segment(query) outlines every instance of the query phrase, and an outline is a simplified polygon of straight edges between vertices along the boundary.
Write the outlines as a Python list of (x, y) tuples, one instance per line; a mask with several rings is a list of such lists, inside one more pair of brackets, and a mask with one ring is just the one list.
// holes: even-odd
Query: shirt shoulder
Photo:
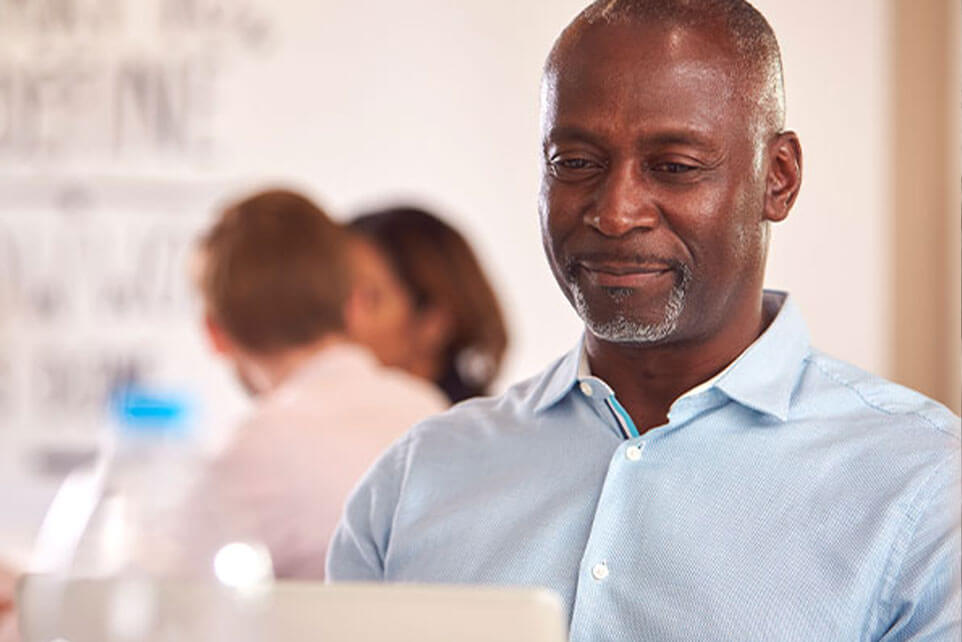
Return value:
[(870, 421), (874, 419), (886, 427), (895, 430), (914, 430), (940, 439), (946, 439), (957, 447), (962, 439), (962, 430), (959, 417), (942, 404), (914, 390), (865, 371), (853, 365), (834, 358), (814, 349), (808, 359), (808, 364), (799, 387), (802, 397), (800, 403), (835, 409)]

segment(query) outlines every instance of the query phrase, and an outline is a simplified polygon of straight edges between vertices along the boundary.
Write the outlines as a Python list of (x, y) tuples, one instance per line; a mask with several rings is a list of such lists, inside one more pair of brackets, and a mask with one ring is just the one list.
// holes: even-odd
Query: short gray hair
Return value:
[[(775, 34), (765, 17), (746, 0), (596, 0), (579, 14), (566, 31), (579, 25), (634, 22), (674, 25), (690, 28), (725, 29), (733, 49), (739, 74), (754, 85), (764, 129), (770, 134), (779, 132), (784, 128), (785, 112), (784, 85), (780, 50)], [(563, 33), (558, 42), (564, 39)], [(554, 56), (554, 50), (548, 64)]]

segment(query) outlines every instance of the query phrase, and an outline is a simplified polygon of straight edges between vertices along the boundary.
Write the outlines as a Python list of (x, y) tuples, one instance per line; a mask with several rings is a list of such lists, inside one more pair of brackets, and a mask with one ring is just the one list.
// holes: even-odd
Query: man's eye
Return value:
[(562, 179), (568, 179), (581, 178), (593, 175), (602, 168), (600, 164), (587, 158), (577, 157), (571, 157), (567, 158), (558, 158), (550, 159), (548, 163), (551, 173), (555, 176)]
[(697, 166), (682, 163), (672, 162), (658, 163), (652, 168), (656, 171), (672, 174), (682, 174), (697, 170)]

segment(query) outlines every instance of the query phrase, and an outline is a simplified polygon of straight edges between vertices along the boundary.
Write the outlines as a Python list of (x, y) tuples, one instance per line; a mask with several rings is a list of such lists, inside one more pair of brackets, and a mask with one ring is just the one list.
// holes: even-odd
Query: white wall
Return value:
[(877, 0), (782, 2), (778, 0), (760, 0), (755, 4), (766, 14), (778, 35), (783, 52), (788, 108), (788, 126), (800, 134), (804, 157), (804, 180), (798, 202), (788, 220), (776, 228), (769, 266), (769, 285), (791, 290), (803, 307), (816, 347), (885, 376), (891, 367), (890, 326), (890, 192), (888, 181), (890, 162), (890, 87), (891, 45), (889, 41), (887, 3)]

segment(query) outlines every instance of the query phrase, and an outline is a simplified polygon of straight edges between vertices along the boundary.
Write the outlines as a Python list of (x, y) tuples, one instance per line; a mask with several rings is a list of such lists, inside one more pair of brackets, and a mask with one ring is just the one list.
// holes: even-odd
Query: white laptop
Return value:
[(566, 642), (562, 603), (555, 594), (543, 589), (403, 584), (325, 584), (304, 582), (279, 582), (259, 591), (242, 593), (215, 584), (203, 585), (171, 581), (155, 582), (124, 580), (75, 580), (66, 584), (53, 582), (49, 576), (33, 575), (21, 580), (18, 597), (22, 642), (216, 642), (222, 640), (236, 642)]

